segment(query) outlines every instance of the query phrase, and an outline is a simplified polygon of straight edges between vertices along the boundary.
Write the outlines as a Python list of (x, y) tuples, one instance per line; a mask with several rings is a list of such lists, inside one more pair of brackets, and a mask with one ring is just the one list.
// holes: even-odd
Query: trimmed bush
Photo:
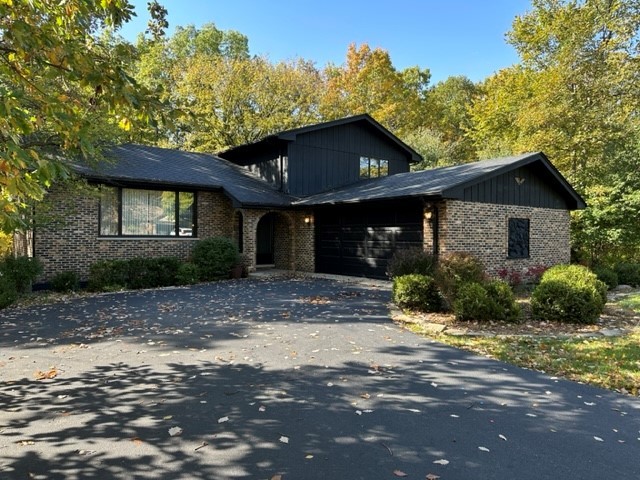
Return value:
[(486, 278), (484, 267), (480, 261), (469, 253), (461, 252), (454, 252), (444, 254), (440, 257), (435, 276), (435, 280), (441, 292), (449, 306), (451, 307), (457, 295), (457, 291), (460, 286), (467, 283), (474, 283), (483, 284)]
[(90, 266), (90, 270), (88, 284), (88, 289), (94, 291), (110, 291), (119, 290), (127, 287), (129, 278), (129, 265), (127, 261), (123, 260), (103, 260), (97, 262)]
[(124, 288), (134, 289), (153, 288), (177, 285), (177, 275), (181, 264), (180, 260), (174, 257), (158, 257), (156, 258), (136, 258), (128, 260), (106, 260), (97, 262), (90, 267), (89, 283), (88, 288), (94, 291), (112, 291)]
[(193, 284), (198, 283), (199, 277), (199, 273), (198, 268), (195, 264), (191, 263), (182, 263), (179, 267), (177, 272), (176, 279), (176, 283), (179, 285), (189, 285)]
[(587, 268), (579, 265), (559, 265), (549, 269), (543, 274), (540, 284), (534, 289), (531, 299), (531, 303), (533, 315), (536, 319), (557, 321), (571, 323), (595, 323), (602, 312), (606, 301), (606, 295), (607, 289), (606, 284), (598, 279), (596, 275)]
[(516, 321), (520, 315), (520, 309), (516, 302), (511, 288), (506, 282), (497, 280), (489, 282), (485, 285), (475, 282), (462, 284), (458, 289), (457, 296), (453, 303), (454, 314), (458, 320), (468, 320), (487, 321), (491, 320), (510, 321)]
[(396, 251), (388, 262), (387, 269), (387, 275), (392, 279), (401, 276), (413, 274), (417, 274), (430, 276), (434, 275), (436, 267), (436, 258), (432, 255), (419, 248), (411, 248)]
[(612, 289), (618, 286), (619, 282), (617, 273), (613, 270), (609, 268), (605, 267), (597, 267), (593, 269), (593, 273), (595, 273), (598, 279), (605, 283), (607, 285), (608, 289)]
[(36, 278), (42, 273), (42, 266), (38, 259), (23, 256), (17, 257), (9, 256), (4, 258), (0, 264), (0, 270), (8, 279), (12, 281), (18, 294), (24, 294), (31, 291), (31, 287)]
[(0, 309), (4, 308), (12, 304), (17, 300), (18, 296), (13, 280), (7, 275), (1, 272), (0, 273)]
[(442, 310), (442, 298), (433, 278), (425, 275), (415, 274), (410, 274), (394, 278), (392, 290), (393, 301), (401, 308), (413, 309), (426, 312), (434, 312)]
[(240, 263), (240, 256), (236, 244), (230, 239), (223, 237), (213, 237), (197, 241), (192, 252), (192, 262), (197, 266), (199, 274), (199, 278), (204, 281), (218, 280), (229, 277), (231, 268)]
[(77, 290), (79, 287), (79, 277), (75, 272), (71, 271), (66, 271), (58, 274), (53, 277), (50, 282), (52, 289), (57, 292), (68, 292)]
[(618, 264), (615, 268), (615, 272), (618, 276), (619, 284), (629, 285), (633, 287), (640, 287), (640, 263), (623, 262)]
[(493, 319), (511, 322), (517, 321), (520, 316), (521, 310), (515, 299), (513, 291), (509, 284), (505, 282), (497, 280), (493, 280), (484, 285), (488, 295), (492, 303), (491, 307), (492, 309), (491, 315)]

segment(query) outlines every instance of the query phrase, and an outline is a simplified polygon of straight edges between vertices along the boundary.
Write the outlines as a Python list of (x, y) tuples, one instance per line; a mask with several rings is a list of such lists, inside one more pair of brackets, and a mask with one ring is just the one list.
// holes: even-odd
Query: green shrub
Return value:
[(619, 283), (636, 287), (640, 286), (640, 263), (623, 262), (616, 265), (615, 270), (618, 276)]
[(0, 309), (4, 308), (12, 304), (17, 300), (18, 296), (13, 280), (7, 275), (1, 272), (0, 273)]
[(510, 321), (516, 321), (520, 315), (520, 309), (516, 302), (511, 287), (504, 281), (495, 280), (483, 285), (476, 282), (462, 284), (458, 289), (456, 298), (453, 303), (454, 314), (458, 320), (468, 320), (487, 321), (491, 320)]
[(433, 278), (425, 275), (414, 274), (395, 277), (393, 281), (392, 294), (394, 303), (402, 308), (413, 309), (426, 312), (434, 312), (442, 310), (442, 298)]
[(417, 274), (430, 276), (434, 276), (436, 265), (436, 257), (419, 248), (410, 248), (396, 251), (387, 264), (387, 275), (392, 279), (400, 276), (412, 274)]
[(598, 279), (596, 275), (587, 268), (579, 265), (558, 265), (547, 270), (543, 276), (539, 285), (534, 289), (531, 299), (532, 312), (535, 318), (543, 320), (549, 320), (573, 323), (595, 323), (602, 312), (606, 301), (606, 284)]
[(439, 259), (435, 277), (437, 285), (449, 306), (452, 306), (456, 298), (458, 288), (462, 285), (468, 283), (475, 283), (482, 284), (486, 279), (484, 268), (481, 262), (469, 253), (461, 252), (444, 253)]
[(134, 289), (153, 288), (169, 286), (178, 284), (177, 275), (181, 264), (180, 260), (174, 257), (159, 257), (155, 258), (135, 258), (128, 260), (106, 260), (95, 263), (90, 268), (88, 288), (94, 291), (112, 291), (124, 288)]
[(198, 269), (196, 265), (192, 263), (182, 263), (178, 268), (176, 278), (176, 283), (179, 285), (189, 285), (197, 283), (199, 279), (199, 273)]
[(213, 237), (197, 241), (192, 252), (192, 262), (197, 266), (199, 274), (199, 278), (204, 281), (217, 280), (224, 278), (228, 278), (231, 268), (240, 262), (240, 256), (238, 252), (236, 244), (230, 239), (222, 237)]
[(607, 285), (608, 289), (612, 289), (618, 286), (619, 282), (617, 273), (613, 270), (607, 267), (597, 267), (593, 269), (593, 273), (595, 273), (598, 279), (605, 283)]
[(129, 265), (127, 261), (123, 260), (101, 260), (90, 266), (90, 270), (88, 282), (88, 289), (94, 291), (112, 291), (126, 288), (129, 282)]
[(76, 272), (70, 271), (66, 271), (57, 274), (50, 280), (51, 287), (54, 291), (59, 292), (65, 292), (74, 291), (79, 288), (79, 278)]
[(484, 285), (492, 304), (491, 307), (492, 310), (491, 315), (493, 319), (498, 320), (513, 322), (518, 320), (521, 312), (520, 308), (515, 299), (513, 291), (509, 284), (503, 281), (493, 280)]
[(34, 281), (42, 271), (42, 266), (38, 259), (24, 256), (17, 257), (9, 256), (4, 258), (0, 264), (0, 270), (8, 279), (12, 281), (18, 294), (24, 294), (29, 292)]

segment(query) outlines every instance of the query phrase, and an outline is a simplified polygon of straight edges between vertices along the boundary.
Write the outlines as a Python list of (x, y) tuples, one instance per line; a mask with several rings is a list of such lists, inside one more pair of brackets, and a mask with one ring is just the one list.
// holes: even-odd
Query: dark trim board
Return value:
[(315, 209), (315, 231), (316, 241), (315, 256), (317, 272), (374, 278), (387, 278), (386, 270), (388, 261), (396, 250), (405, 248), (422, 247), (423, 241), (423, 209), (422, 202), (414, 201), (401, 202), (372, 202), (361, 205), (343, 205)]

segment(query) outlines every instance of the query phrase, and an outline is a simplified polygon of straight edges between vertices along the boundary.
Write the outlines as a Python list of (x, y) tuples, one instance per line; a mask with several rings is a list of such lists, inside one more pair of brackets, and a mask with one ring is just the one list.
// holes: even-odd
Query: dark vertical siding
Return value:
[[(563, 209), (567, 208), (567, 202), (558, 191), (551, 186), (555, 182), (551, 182), (546, 171), (538, 168), (534, 164), (519, 168), (465, 188), (463, 192), (463, 200), (471, 202), (476, 202), (527, 206), (545, 208)], [(520, 179), (520, 184), (516, 179)]]
[(356, 123), (352, 123), (312, 131), (296, 136), (295, 142), (291, 143), (288, 150), (289, 166), (289, 192), (295, 195), (309, 195), (359, 181), (359, 161), (361, 156), (365, 156), (389, 160), (389, 174), (403, 173), (409, 171), (409, 164), (407, 153), (374, 130)]

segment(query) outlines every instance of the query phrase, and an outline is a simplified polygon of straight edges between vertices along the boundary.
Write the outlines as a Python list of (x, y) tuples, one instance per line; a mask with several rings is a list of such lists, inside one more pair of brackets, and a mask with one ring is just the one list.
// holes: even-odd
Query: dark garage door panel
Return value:
[(386, 269), (388, 260), (396, 249), (422, 246), (423, 239), (422, 216), (422, 205), (408, 204), (353, 206), (332, 207), (316, 211), (316, 272), (360, 276), (375, 278), (386, 278)]

